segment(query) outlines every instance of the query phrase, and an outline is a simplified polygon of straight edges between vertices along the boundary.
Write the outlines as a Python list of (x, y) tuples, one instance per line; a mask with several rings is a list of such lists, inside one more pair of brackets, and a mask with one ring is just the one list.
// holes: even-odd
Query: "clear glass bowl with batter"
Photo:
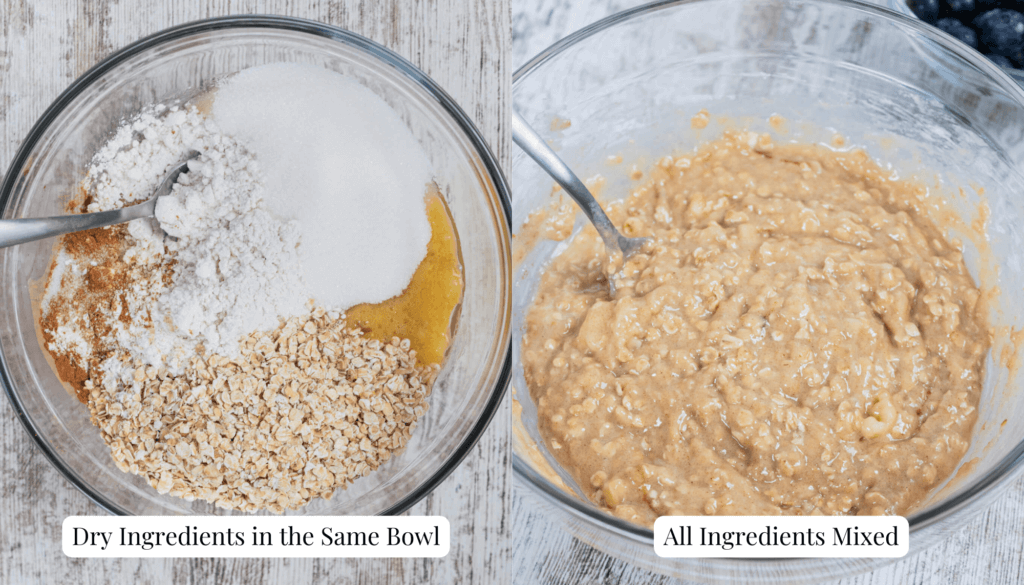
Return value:
[[(188, 24), (158, 33), (115, 53), (81, 77), (56, 100), (30, 132), (14, 160), (0, 189), (0, 218), (39, 217), (63, 213), (63, 204), (75, 193), (91, 158), (123, 121), (148, 104), (192, 99), (210, 88), (216, 80), (250, 66), (279, 62), (318, 64), (356, 78), (396, 110), (425, 150), (460, 237), (465, 289), (452, 343), (428, 402), (429, 410), (419, 421), (406, 450), (372, 474), (337, 492), (330, 501), (318, 500), (293, 513), (326, 515), (400, 513), (418, 501), (440, 483), (472, 448), (498, 408), (507, 383), (510, 316), (508, 192), (497, 163), (481, 136), (459, 107), (433, 81), (407, 61), (375, 43), (341, 29), (309, 21), (279, 17), (229, 17)], [(140, 477), (119, 471), (97, 429), (90, 424), (88, 410), (61, 385), (39, 346), (31, 306), (30, 287), (46, 275), (53, 242), (49, 240), (0, 250), (0, 379), (17, 414), (34, 440), (60, 472), (104, 509), (116, 514), (227, 514), (211, 505), (158, 494)]]
[[(553, 45), (514, 74), (514, 106), (557, 147), (559, 153), (582, 177), (605, 176), (604, 197), (622, 199), (634, 183), (622, 169), (650, 166), (662, 155), (685, 150), (721, 134), (718, 116), (727, 116), (734, 125), (773, 134), (780, 140), (828, 144), (835, 131), (904, 177), (916, 176), (946, 196), (963, 186), (967, 196), (950, 196), (949, 205), (970, 222), (981, 201), (970, 186), (984, 187), (990, 211), (988, 255), (964, 236), (966, 264), (982, 288), (1000, 287), (988, 319), (998, 333), (986, 364), (986, 377), (971, 447), (952, 481), (938, 487), (911, 516), (911, 555), (941, 540), (981, 511), (1024, 469), (1024, 404), (1021, 371), (1000, 366), (1002, 351), (1017, 351), (1007, 332), (1024, 324), (1022, 259), (1024, 207), (1019, 196), (1024, 180), (1019, 170), (1024, 162), (1024, 92), (998, 67), (923, 23), (870, 4), (819, 0), (701, 0), (657, 3), (611, 16)], [(892, 560), (866, 559), (720, 560), (663, 559), (653, 554), (651, 531), (607, 515), (580, 496), (571, 479), (548, 453), (537, 429), (537, 411), (524, 381), (520, 354), (526, 314), (546, 260), (559, 250), (556, 242), (542, 242), (513, 271), (513, 385), (521, 410), (514, 421), (514, 478), (521, 490), (581, 541), (649, 570), (681, 578), (718, 582), (815, 582), (869, 570)], [(511, 170), (514, 231), (518, 231), (530, 212), (549, 204), (552, 181), (521, 152), (514, 152)], [(699, 133), (691, 127), (691, 117), (704, 107), (711, 111), (711, 124)], [(785, 135), (775, 131), (767, 119), (775, 113), (787, 119)], [(608, 155), (623, 156), (618, 172), (607, 165)], [(551, 123), (555, 117), (571, 125)]]

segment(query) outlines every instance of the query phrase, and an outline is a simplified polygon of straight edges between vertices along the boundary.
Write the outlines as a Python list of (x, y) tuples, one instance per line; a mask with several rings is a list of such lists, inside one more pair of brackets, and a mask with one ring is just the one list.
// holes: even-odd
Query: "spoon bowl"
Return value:
[(518, 112), (513, 111), (512, 122), (513, 141), (562, 187), (579, 206), (600, 235), (609, 253), (610, 260), (606, 270), (610, 289), (613, 296), (615, 291), (614, 275), (620, 272), (626, 260), (642, 250), (651, 242), (650, 238), (627, 238), (618, 231), (587, 187), (522, 117)]
[(0, 248), (11, 246), (70, 233), (115, 225), (142, 218), (154, 217), (157, 202), (160, 197), (169, 194), (181, 173), (185, 172), (189, 161), (197, 157), (199, 153), (194, 151), (188, 158), (169, 172), (152, 197), (144, 202), (122, 208), (100, 212), (38, 218), (0, 220)]

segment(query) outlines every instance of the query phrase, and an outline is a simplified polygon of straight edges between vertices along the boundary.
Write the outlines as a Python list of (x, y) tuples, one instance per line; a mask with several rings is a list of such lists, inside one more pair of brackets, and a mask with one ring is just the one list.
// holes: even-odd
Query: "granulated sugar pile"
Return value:
[(219, 87), (210, 117), (193, 108), (154, 106), (123, 125), (95, 157), (84, 182), (86, 212), (114, 209), (148, 199), (171, 169), (198, 151), (170, 195), (158, 201), (155, 219), (67, 236), (55, 258), (41, 305), (43, 336), (63, 380), (72, 384), (89, 407), (120, 468), (145, 477), (160, 492), (245, 510), (294, 508), (368, 473), (405, 445), (438, 368), (419, 366), (407, 340), (386, 344), (364, 340), (358, 329), (346, 329), (343, 310), (360, 302), (380, 302), (401, 293), (425, 254), (430, 232), (423, 199), (432, 171), (424, 153), (395, 112), (366, 88), (338, 74), (314, 66), (274, 65), (245, 70)]
[[(303, 228), (302, 262), (307, 268), (303, 276), (310, 292), (320, 303), (345, 308), (362, 303), (380, 303), (403, 291), (425, 254), (431, 233), (423, 203), (424, 190), (431, 178), (430, 164), (422, 149), (395, 111), (359, 83), (340, 75), (324, 75), (322, 67), (277, 64), (243, 71), (218, 90), (212, 116), (224, 131), (244, 141), (266, 165), (265, 206), (278, 217), (297, 219)], [(347, 278), (338, 278), (339, 269)]]

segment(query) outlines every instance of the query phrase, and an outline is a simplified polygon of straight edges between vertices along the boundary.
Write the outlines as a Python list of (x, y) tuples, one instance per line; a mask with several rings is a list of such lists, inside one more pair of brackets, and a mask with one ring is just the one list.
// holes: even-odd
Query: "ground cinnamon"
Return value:
[[(127, 230), (124, 225), (84, 231), (63, 236), (60, 245), (64, 251), (77, 266), (86, 267), (82, 275), (70, 270), (64, 271), (59, 291), (43, 310), (41, 327), (45, 345), (53, 358), (59, 378), (73, 388), (79, 401), (85, 403), (89, 395), (83, 386), (89, 375), (89, 369), (99, 364), (110, 350), (114, 321), (131, 322), (125, 295), (130, 283), (129, 267), (122, 259), (126, 247)], [(82, 318), (88, 319), (89, 327), (80, 328), (83, 339), (90, 349), (89, 355), (82, 355), (72, 347), (62, 347), (57, 338), (59, 328)], [(49, 279), (53, 277), (55, 266), (51, 266)]]

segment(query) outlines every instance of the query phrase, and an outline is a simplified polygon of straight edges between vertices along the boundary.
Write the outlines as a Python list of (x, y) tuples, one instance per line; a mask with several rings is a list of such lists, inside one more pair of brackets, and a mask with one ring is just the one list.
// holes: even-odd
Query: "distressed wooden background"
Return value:
[[(250, 13), (279, 14), (317, 20), (355, 31), (391, 48), (420, 67), (450, 93), (474, 121), (504, 164), (509, 144), (503, 125), (510, 82), (508, 61), (510, 21), (508, 0), (265, 0), (0, 0), (0, 172), (5, 171), (24, 136), (49, 103), (73, 80), (112, 51), (166, 27), (208, 17)], [(269, 584), (511, 583), (509, 416), (507, 405), (497, 413), (489, 429), (462, 465), (429, 497), (412, 509), (411, 513), (444, 515), (452, 522), (452, 550), (446, 558), (437, 560), (205, 559), (134, 559), (110, 560), (65, 558), (60, 547), (61, 523), (66, 516), (104, 513), (63, 478), (46, 460), (17, 421), (7, 400), (0, 400), (0, 582), (5, 585), (46, 583), (96, 585), (146, 584)]]
[[(961, 531), (946, 541), (914, 557), (906, 559), (874, 572), (840, 580), (836, 585), (980, 584), (993, 585), (1015, 585), (1024, 583), (1024, 478), (1011, 486), (1006, 494), (983, 515), (967, 523)], [(642, 570), (604, 554), (575, 539), (538, 511), (524, 492), (526, 488), (517, 484), (513, 501), (514, 543), (514, 570), (517, 584), (571, 585), (612, 584), (667, 585), (678, 581)], [(643, 4), (644, 0), (512, 0), (512, 66), (518, 67), (556, 41), (579, 29), (608, 15)]]

